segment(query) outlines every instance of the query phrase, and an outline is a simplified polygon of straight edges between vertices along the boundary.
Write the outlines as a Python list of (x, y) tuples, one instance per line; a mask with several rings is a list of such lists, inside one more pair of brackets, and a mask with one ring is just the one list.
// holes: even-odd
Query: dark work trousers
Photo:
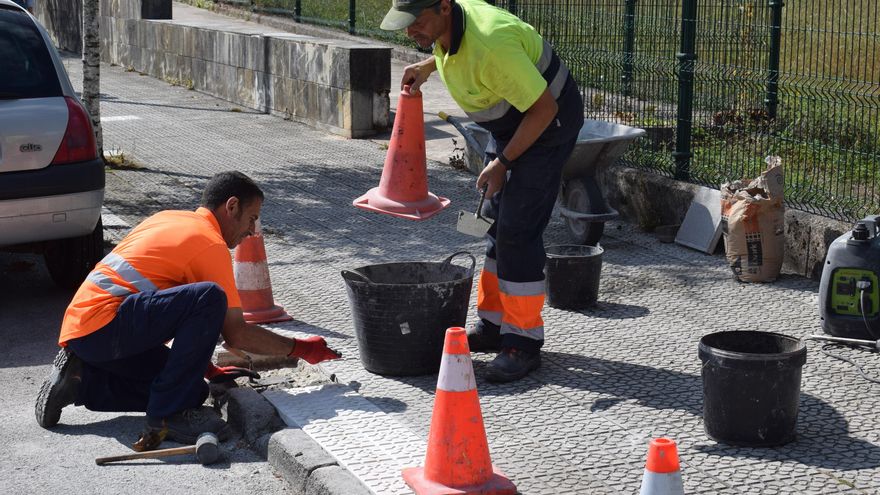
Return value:
[[(504, 187), (492, 197), (489, 203), (490, 213), (496, 220), (488, 231), (487, 239), (486, 256), (497, 261), (497, 279), (512, 282), (528, 282), (543, 281), (546, 256), (542, 235), (548, 224), (559, 191), (563, 166), (573, 151), (577, 136), (573, 136), (570, 140), (557, 146), (533, 146), (515, 160)], [(538, 350), (543, 344), (543, 328), (538, 339), (502, 332), (502, 347), (512, 347), (532, 351)], [(495, 154), (488, 154), (487, 160), (494, 159)]]
[[(215, 283), (200, 282), (152, 292), (140, 292), (127, 297), (120, 306), (114, 319), (96, 332), (68, 341), (68, 346), (83, 362), (82, 382), (76, 404), (95, 411), (130, 412), (146, 412), (148, 417), (161, 419), (183, 410), (203, 405), (209, 391), (204, 375), (218, 341), (227, 309), (226, 293)], [(170, 350), (164, 343), (174, 339)]]

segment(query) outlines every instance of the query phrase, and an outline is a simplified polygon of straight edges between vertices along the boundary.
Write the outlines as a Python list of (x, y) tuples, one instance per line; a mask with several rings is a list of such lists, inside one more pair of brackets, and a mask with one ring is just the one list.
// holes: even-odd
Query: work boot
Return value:
[(204, 406), (194, 408), (186, 409), (163, 419), (147, 418), (147, 430), (161, 431), (163, 429), (167, 429), (163, 438), (183, 444), (195, 444), (200, 434), (207, 432), (215, 433), (220, 441), (226, 440), (230, 435), (230, 427), (214, 409)]
[(540, 351), (532, 352), (508, 347), (503, 349), (489, 365), (486, 375), (486, 379), (491, 382), (500, 383), (512, 382), (520, 379), (524, 377), (530, 372), (540, 367), (541, 362)]
[(53, 369), (40, 388), (35, 407), (35, 413), (38, 424), (45, 428), (52, 428), (59, 422), (61, 411), (66, 406), (74, 403), (81, 383), (82, 367), (82, 362), (75, 354), (63, 347), (56, 356), (53, 363)]
[(485, 320), (480, 319), (471, 327), (466, 330), (470, 352), (497, 352), (501, 350), (501, 341), (500, 326), (494, 324)]

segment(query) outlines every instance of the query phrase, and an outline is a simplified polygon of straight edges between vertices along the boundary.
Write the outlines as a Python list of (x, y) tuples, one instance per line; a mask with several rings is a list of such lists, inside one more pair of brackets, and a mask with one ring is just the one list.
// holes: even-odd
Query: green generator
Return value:
[(858, 221), (852, 230), (833, 241), (828, 250), (820, 282), (819, 297), (819, 308), (822, 327), (825, 333), (839, 337), (870, 340), (880, 340), (880, 289), (878, 282), (880, 278), (880, 216), (871, 216)]

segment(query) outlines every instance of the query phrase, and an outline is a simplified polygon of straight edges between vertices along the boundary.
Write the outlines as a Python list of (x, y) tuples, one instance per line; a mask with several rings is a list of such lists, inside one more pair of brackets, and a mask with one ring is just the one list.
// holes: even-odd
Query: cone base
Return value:
[(261, 310), (247, 311), (243, 311), (244, 318), (247, 323), (268, 323), (288, 321), (293, 320), (293, 317), (286, 313), (282, 307), (275, 305), (270, 308)]
[(362, 209), (418, 221), (427, 219), (447, 207), (450, 203), (449, 198), (439, 197), (428, 191), (426, 198), (420, 201), (404, 202), (393, 200), (382, 195), (377, 187), (370, 190), (365, 194), (353, 201), (353, 205)]
[(683, 481), (680, 471), (669, 473), (655, 473), (646, 469), (644, 473), (639, 495), (684, 495)]
[(425, 478), (424, 467), (408, 468), (403, 469), (403, 477), (408, 486), (418, 495), (516, 495), (517, 490), (513, 483), (499, 470), (493, 465), (493, 476), (483, 484), (451, 487)]

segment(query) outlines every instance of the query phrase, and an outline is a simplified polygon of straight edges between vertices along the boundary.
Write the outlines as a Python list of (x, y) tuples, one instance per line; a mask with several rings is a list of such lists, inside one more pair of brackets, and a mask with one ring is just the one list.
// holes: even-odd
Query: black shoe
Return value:
[(230, 427), (220, 416), (217, 412), (208, 407), (202, 406), (195, 408), (187, 409), (163, 419), (147, 418), (147, 430), (167, 430), (162, 438), (184, 444), (195, 444), (198, 438), (202, 433), (209, 432), (216, 434), (220, 441), (224, 441), (230, 437)]
[(59, 422), (61, 411), (65, 406), (73, 404), (76, 398), (81, 381), (82, 367), (82, 361), (74, 354), (63, 347), (56, 356), (53, 365), (53, 369), (42, 385), (38, 395), (35, 407), (35, 413), (38, 424), (45, 428), (52, 428)]
[(499, 326), (482, 319), (480, 319), (471, 327), (467, 329), (467, 333), (469, 348), (471, 352), (497, 352), (501, 350), (501, 335)]
[(540, 367), (541, 361), (540, 352), (531, 352), (513, 348), (504, 348), (498, 355), (489, 365), (486, 375), (486, 379), (491, 382), (500, 383), (515, 381), (524, 377), (530, 372)]

